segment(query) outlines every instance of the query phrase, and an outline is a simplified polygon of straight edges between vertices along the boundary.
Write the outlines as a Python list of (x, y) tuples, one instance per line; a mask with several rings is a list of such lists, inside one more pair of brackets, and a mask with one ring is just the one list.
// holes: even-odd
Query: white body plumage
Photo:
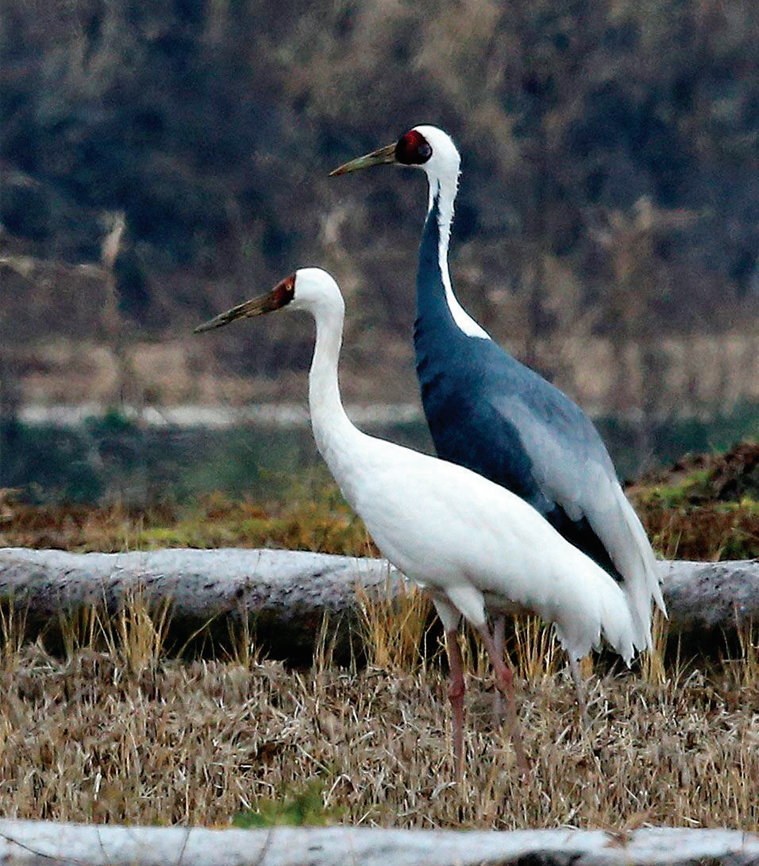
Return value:
[(460, 613), (475, 626), (483, 625), (487, 610), (529, 609), (555, 625), (559, 639), (571, 656), (577, 660), (599, 644), (602, 634), (628, 664), (634, 653), (634, 627), (625, 595), (611, 577), (592, 560), (568, 543), (538, 512), (513, 493), (464, 468), (360, 432), (346, 416), (339, 395), (337, 370), (345, 308), (337, 283), (324, 271), (310, 268), (297, 271), (294, 295), (289, 308), (311, 311), (316, 321), (316, 345), (309, 380), (309, 399), (314, 435), (319, 449), (348, 502), (364, 520), (374, 540), (386, 558), (411, 579), (429, 588), (447, 629), (453, 628)]

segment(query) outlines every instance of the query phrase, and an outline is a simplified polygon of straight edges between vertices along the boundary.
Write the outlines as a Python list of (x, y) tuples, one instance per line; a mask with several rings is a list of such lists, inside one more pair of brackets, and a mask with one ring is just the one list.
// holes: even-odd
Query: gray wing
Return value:
[(654, 554), (642, 524), (619, 484), (610, 456), (596, 429), (584, 413), (559, 391), (560, 398), (527, 401), (518, 395), (493, 395), (490, 402), (493, 408), (519, 430), (523, 446), (531, 460), (534, 477), (546, 498), (557, 503), (572, 521), (586, 520), (606, 550), (623, 580), (623, 587), (630, 601), (637, 628), (636, 646), (640, 649), (650, 644), (651, 598), (664, 612), (664, 604), (659, 584), (660, 578)]

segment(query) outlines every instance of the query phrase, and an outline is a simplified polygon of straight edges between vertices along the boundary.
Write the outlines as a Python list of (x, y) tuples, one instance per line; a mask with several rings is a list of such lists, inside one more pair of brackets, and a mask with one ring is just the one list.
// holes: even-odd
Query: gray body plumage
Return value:
[(454, 321), (446, 296), (440, 257), (439, 201), (435, 196), (426, 221), (420, 249), (417, 282), (417, 316), (414, 335), (417, 369), (423, 406), (438, 456), (466, 467), (513, 491), (536, 508), (558, 531), (610, 573), (626, 589), (637, 627), (637, 648), (650, 644), (650, 605), (652, 596), (663, 609), (655, 561), (644, 530), (620, 487), (611, 458), (597, 430), (584, 412), (557, 388), (511, 356), (492, 340), (467, 333)]

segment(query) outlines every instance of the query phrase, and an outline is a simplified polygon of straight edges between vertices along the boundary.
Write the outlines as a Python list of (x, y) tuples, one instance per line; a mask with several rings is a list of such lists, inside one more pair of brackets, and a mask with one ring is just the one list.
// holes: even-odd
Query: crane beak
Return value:
[(342, 165), (330, 172), (330, 177), (337, 176), (378, 165), (394, 163), (397, 161), (395, 155), (396, 145), (395, 143), (354, 159)]
[(193, 333), (200, 333), (226, 325), (238, 319), (252, 317), (269, 313), (280, 309), (288, 304), (294, 296), (295, 275), (291, 275), (279, 283), (271, 292), (238, 305), (202, 324), (195, 328)]

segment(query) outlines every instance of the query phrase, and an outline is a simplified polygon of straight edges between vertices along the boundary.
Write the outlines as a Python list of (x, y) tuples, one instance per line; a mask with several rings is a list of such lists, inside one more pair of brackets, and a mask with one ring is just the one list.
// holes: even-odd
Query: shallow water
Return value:
[[(275, 498), (291, 485), (293, 477), (321, 464), (303, 406), (290, 405), (239, 410), (180, 407), (174, 410), (152, 409), (140, 418), (92, 407), (63, 407), (45, 412), (25, 410), (20, 420), (0, 422), (0, 487), (18, 488), (31, 500), (92, 502), (114, 500), (133, 505), (162, 499), (183, 500), (217, 490), (233, 495), (247, 494), (257, 498)], [(632, 419), (596, 419), (621, 478), (635, 477), (643, 471), (673, 461), (686, 452), (725, 449), (739, 439), (755, 435), (759, 429), (759, 406), (745, 406), (730, 414), (703, 419), (660, 418), (644, 427)], [(426, 426), (413, 407), (379, 406), (353, 410), (354, 420), (368, 432), (423, 451), (433, 450)]]

